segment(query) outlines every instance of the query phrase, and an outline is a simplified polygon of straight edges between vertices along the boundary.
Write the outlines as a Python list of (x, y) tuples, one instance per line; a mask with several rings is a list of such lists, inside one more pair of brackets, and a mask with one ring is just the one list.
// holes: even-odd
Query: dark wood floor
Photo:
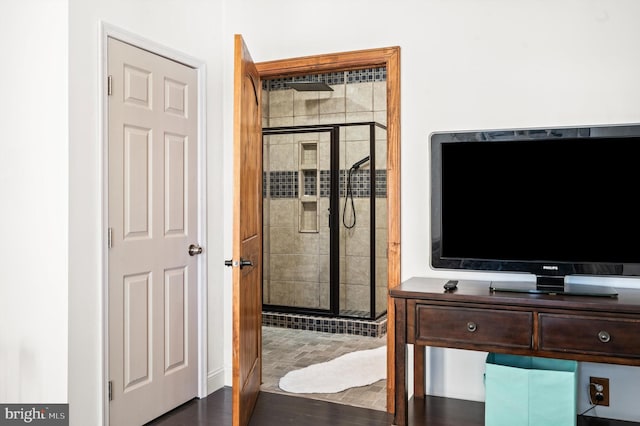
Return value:
[[(261, 392), (249, 426), (281, 426), (285, 425), (298, 426), (387, 426), (393, 424), (393, 417), (385, 412), (299, 397), (294, 397), (280, 394)], [(484, 426), (484, 403), (434, 397), (428, 397), (423, 400), (412, 400), (409, 405), (409, 425), (414, 426)], [(231, 417), (232, 403), (231, 388), (225, 387), (202, 399), (195, 399), (146, 425), (147, 426), (230, 426), (232, 422)], [(584, 416), (578, 416), (578, 426), (638, 426), (638, 423), (610, 420)]]
[[(322, 401), (273, 393), (261, 392), (256, 403), (256, 407), (249, 426), (281, 426), (285, 425), (300, 426), (383, 426), (392, 424), (392, 416), (385, 412)], [(151, 422), (146, 426), (228, 426), (232, 424), (231, 416), (232, 404), (231, 388), (225, 387), (200, 400), (194, 400)]]

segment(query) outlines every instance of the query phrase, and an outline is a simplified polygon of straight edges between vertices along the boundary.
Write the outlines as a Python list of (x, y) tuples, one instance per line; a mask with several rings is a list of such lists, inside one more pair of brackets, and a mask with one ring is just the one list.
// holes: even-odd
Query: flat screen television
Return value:
[(600, 296), (617, 296), (616, 288), (609, 286), (587, 285), (566, 282), (566, 275), (640, 276), (640, 125), (623, 126), (448, 132), (435, 132), (431, 136), (431, 265), (436, 269), (517, 272), (533, 274), (536, 280), (517, 280), (491, 281), (490, 288), (494, 291), (509, 291)]

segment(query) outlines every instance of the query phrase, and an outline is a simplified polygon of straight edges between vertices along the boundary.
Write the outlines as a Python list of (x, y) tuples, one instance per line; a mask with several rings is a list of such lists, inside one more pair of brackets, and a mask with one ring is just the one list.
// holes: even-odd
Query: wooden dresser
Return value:
[(448, 293), (442, 288), (447, 279), (412, 278), (390, 291), (395, 306), (395, 353), (396, 359), (395, 382), (395, 425), (403, 426), (407, 425), (407, 344), (414, 344), (414, 398), (425, 398), (425, 347), (430, 346), (596, 362), (640, 366), (640, 290), (619, 289), (617, 298), (533, 294), (490, 291), (488, 281), (459, 281), (457, 290)]

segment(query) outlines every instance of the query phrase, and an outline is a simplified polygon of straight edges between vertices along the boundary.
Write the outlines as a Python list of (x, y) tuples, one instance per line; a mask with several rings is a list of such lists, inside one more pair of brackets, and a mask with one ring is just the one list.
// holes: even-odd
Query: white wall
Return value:
[[(479, 2), (474, 0), (405, 0), (401, 1), (379, 0), (327, 0), (314, 6), (295, 0), (236, 0), (227, 2), (225, 41), (235, 33), (242, 33), (255, 61), (397, 45), (401, 47), (402, 111), (402, 277), (434, 275), (428, 265), (429, 218), (428, 179), (428, 136), (432, 131), (552, 126), (565, 126), (640, 122), (640, 52), (638, 48), (640, 3), (634, 0), (496, 0)], [(433, 394), (480, 400), (484, 398), (482, 379), (485, 353), (433, 349), (429, 369), (436, 373), (428, 386)], [(581, 367), (580, 389), (586, 388), (583, 377), (597, 375), (611, 378), (612, 406), (595, 410), (601, 416), (640, 421), (640, 416), (629, 396), (640, 378), (640, 368), (586, 364)], [(232, 144), (232, 62), (225, 60), (224, 98), (225, 146)], [(231, 310), (230, 281), (227, 277), (225, 291), (226, 366), (230, 364), (230, 334)], [(232, 171), (229, 166), (225, 170), (225, 223), (231, 223)], [(225, 235), (225, 254), (231, 253), (231, 235), (229, 226)], [(225, 59), (232, 56), (232, 43), (225, 43)], [(232, 164), (231, 150), (225, 150), (225, 164)], [(587, 408), (585, 389), (580, 406)], [(608, 284), (621, 284), (609, 279)]]
[(2, 136), (0, 147), (0, 269), (0, 401), (4, 403), (67, 403), (67, 247), (68, 180), (67, 95), (67, 0), (14, 0), (2, 3), (2, 24), (0, 28), (0, 43), (2, 55), (0, 121)]
[(70, 234), (69, 249), (69, 396), (71, 425), (97, 425), (102, 423), (104, 390), (102, 386), (104, 361), (103, 352), (103, 241), (104, 230), (101, 226), (102, 206), (102, 149), (98, 90), (100, 78), (100, 21), (104, 22), (205, 63), (207, 71), (206, 99), (208, 216), (208, 237), (204, 245), (208, 260), (209, 310), (208, 315), (209, 343), (207, 364), (209, 387), (223, 386), (222, 307), (222, 204), (221, 200), (222, 164), (221, 80), (222, 62), (222, 1), (182, 0), (69, 0), (69, 160)]

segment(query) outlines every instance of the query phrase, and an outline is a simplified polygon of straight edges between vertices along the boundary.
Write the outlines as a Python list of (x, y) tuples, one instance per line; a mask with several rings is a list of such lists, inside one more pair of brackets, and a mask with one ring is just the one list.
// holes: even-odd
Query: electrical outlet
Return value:
[(609, 406), (610, 401), (609, 384), (609, 378), (590, 377), (589, 382), (589, 391), (590, 401), (592, 404), (596, 404), (600, 406)]

